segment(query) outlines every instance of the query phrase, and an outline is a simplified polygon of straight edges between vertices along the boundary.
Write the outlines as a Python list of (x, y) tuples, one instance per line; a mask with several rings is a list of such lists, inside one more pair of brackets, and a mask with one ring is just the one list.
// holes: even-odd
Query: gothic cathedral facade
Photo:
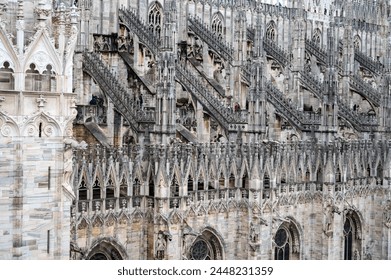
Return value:
[(117, 259), (162, 260), (258, 260), (313, 260), (391, 259), (391, 4), (385, 0), (185, 0), (181, 1), (169, 0), (0, 0), (0, 259), (73, 259), (104, 260)]

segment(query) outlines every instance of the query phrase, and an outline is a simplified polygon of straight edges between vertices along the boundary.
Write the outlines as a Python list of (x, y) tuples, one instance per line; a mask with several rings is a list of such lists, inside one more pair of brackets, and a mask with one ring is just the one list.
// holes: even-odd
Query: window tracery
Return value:
[(314, 31), (314, 33), (312, 37), (312, 43), (313, 41), (316, 45), (320, 46), (321, 44), (321, 33), (320, 29), (316, 28)]
[(271, 40), (272, 41), (276, 41), (276, 30), (275, 23), (272, 21), (267, 25), (266, 34), (267, 39)]
[(216, 14), (213, 16), (212, 23), (212, 29), (215, 34), (216, 34), (219, 39), (222, 39), (223, 37), (223, 23), (222, 16), (220, 14)]
[(357, 215), (354, 211), (349, 210), (346, 216), (345, 221), (343, 226), (344, 248), (344, 260), (360, 259), (361, 245), (361, 225), (359, 219)]
[(274, 236), (274, 260), (298, 260), (300, 251), (299, 240), (299, 233), (297, 228), (295, 224), (290, 220), (286, 220), (279, 228)]
[(361, 39), (357, 34), (354, 39), (354, 43), (352, 44), (354, 44), (354, 48), (355, 50), (359, 50), (360, 52), (361, 48)]
[(25, 90), (30, 91), (42, 91), (51, 92), (56, 91), (56, 74), (52, 69), (52, 67), (49, 63), (46, 67), (46, 69), (42, 74), (35, 68), (37, 68), (35, 64), (31, 63), (29, 68), (26, 72), (25, 81)]
[(202, 235), (195, 240), (192, 245), (188, 253), (191, 260), (219, 260), (223, 258), (222, 253), (222, 248), (220, 243), (218, 239), (215, 234), (208, 230), (205, 230)]
[(158, 38), (162, 37), (161, 36), (162, 22), (162, 12), (161, 8), (158, 3), (154, 3), (151, 7), (148, 14), (148, 20), (149, 28), (150, 32), (156, 36)]
[(276, 246), (275, 251), (275, 259), (278, 260), (289, 260), (289, 245), (290, 247), (289, 235), (286, 229), (284, 228), (280, 228), (277, 232), (275, 236), (275, 242)]

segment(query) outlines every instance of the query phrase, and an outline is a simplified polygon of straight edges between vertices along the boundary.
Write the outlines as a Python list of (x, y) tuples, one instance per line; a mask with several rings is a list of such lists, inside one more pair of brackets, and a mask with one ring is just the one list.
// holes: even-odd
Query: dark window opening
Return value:
[(39, 125), (39, 138), (41, 138), (42, 134), (42, 122), (40, 122)]

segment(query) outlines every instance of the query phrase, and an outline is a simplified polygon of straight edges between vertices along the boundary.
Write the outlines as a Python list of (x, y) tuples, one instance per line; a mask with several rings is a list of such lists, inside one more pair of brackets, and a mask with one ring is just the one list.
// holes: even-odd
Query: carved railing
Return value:
[(312, 41), (307, 39), (306, 41), (305, 39), (305, 47), (308, 52), (315, 56), (318, 60), (324, 64), (326, 64), (327, 60), (327, 52), (320, 48), (317, 44)]
[(373, 105), (379, 106), (381, 102), (381, 96), (379, 92), (377, 91), (371, 86), (365, 82), (357, 75), (351, 75), (350, 78), (350, 84), (355, 90), (361, 94), (367, 99), (373, 103), (375, 104)]
[(291, 124), (303, 131), (311, 131), (312, 128), (315, 128), (320, 125), (321, 121), (320, 119), (320, 115), (302, 112), (297, 110), (292, 102), (289, 101), (284, 97), (282, 92), (278, 90), (275, 86), (273, 86), (271, 82), (266, 82), (265, 86), (267, 94), (267, 101), (271, 103), (275, 107), (279, 114), (286, 118)]
[(324, 86), (322, 82), (321, 82), (313, 76), (310, 72), (304, 71), (300, 71), (300, 79), (304, 85), (320, 99), (322, 99), (322, 93), (324, 90)]
[[(189, 16), (188, 20), (189, 24), (189, 28), (191, 28), (194, 33), (212, 49), (218, 53), (223, 59), (232, 64), (233, 58), (234, 50), (220, 38), (204, 24), (197, 18), (190, 15)], [(247, 64), (240, 66), (241, 74), (247, 81), (249, 83), (251, 82), (250, 75), (251, 77), (251, 72)]]
[(200, 78), (195, 76), (193, 71), (187, 70), (184, 66), (180, 64), (176, 64), (175, 71), (176, 69), (176, 77), (179, 81), (186, 89), (192, 95), (203, 105), (205, 110), (209, 112), (213, 117), (215, 117), (220, 124), (227, 129), (231, 130), (236, 128), (236, 124), (241, 124), (246, 123), (245, 117), (242, 117), (240, 112), (233, 112), (231, 108), (227, 108), (227, 107), (223, 105), (224, 99), (218, 97), (217, 93), (213, 95), (214, 90), (211, 90)]
[(285, 52), (282, 48), (273, 41), (265, 37), (264, 36), (263, 43), (264, 50), (284, 67), (288, 66), (290, 63), (290, 58), (289, 54)]
[(201, 40), (205, 42), (209, 47), (213, 49), (225, 60), (229, 62), (233, 60), (233, 53), (234, 53), (233, 49), (229, 46), (220, 38), (216, 34), (203, 24), (200, 20), (193, 16), (189, 15), (188, 19), (189, 27), (193, 32), (199, 36)]
[[(191, 71), (187, 70), (183, 65), (177, 64), (176, 67), (176, 77), (191, 94), (203, 105), (205, 110), (206, 110), (221, 123), (221, 125), (227, 129), (236, 129), (238, 124), (242, 124), (246, 123), (245, 117), (239, 112), (232, 112), (232, 110), (224, 105), (224, 99), (219, 95), (218, 91), (214, 89), (190, 62), (189, 60), (185, 67), (192, 67)], [(159, 52), (158, 41), (154, 36), (150, 34), (145, 24), (140, 20), (136, 14), (129, 10), (120, 10), (119, 16), (123, 23), (138, 36), (139, 40), (152, 50), (156, 54)], [(232, 56), (233, 50), (227, 46), (212, 32), (204, 26), (196, 18), (189, 18), (189, 23), (198, 36), (212, 46), (221, 54), (225, 55), (227, 60), (232, 60)]]
[(136, 103), (133, 98), (121, 84), (118, 80), (96, 53), (91, 53), (85, 52), (83, 55), (83, 70), (87, 72), (97, 83), (102, 91), (108, 96), (113, 103), (117, 111), (122, 114), (122, 115), (136, 131), (141, 131), (141, 123), (154, 123), (154, 111), (146, 111), (141, 108), (141, 105)]
[(374, 60), (358, 50), (355, 50), (355, 55), (354, 57), (356, 61), (373, 73), (378, 75), (382, 73), (384, 69), (384, 66), (379, 62)]
[(372, 131), (378, 125), (378, 121), (375, 115), (362, 114), (358, 113), (352, 110), (339, 98), (338, 99), (338, 115), (348, 121), (356, 130), (361, 131)]
[[(265, 37), (263, 39), (263, 47), (267, 54), (268, 54), (276, 60), (284, 67), (285, 67), (290, 64), (290, 58), (289, 54), (273, 41)], [(254, 41), (255, 34), (254, 29), (250, 28), (247, 28), (247, 39)]]
[(159, 49), (159, 41), (151, 33), (148, 28), (146, 24), (140, 20), (138, 16), (132, 11), (128, 9), (120, 9), (119, 14), (120, 22), (129, 28), (133, 32), (136, 34), (140, 42), (144, 44), (156, 55)]

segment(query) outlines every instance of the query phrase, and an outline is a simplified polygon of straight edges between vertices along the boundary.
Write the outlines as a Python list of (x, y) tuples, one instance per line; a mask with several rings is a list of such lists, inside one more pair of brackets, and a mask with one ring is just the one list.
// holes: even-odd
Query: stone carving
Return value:
[(185, 225), (183, 229), (182, 230), (182, 251), (181, 249), (182, 255), (182, 259), (185, 260), (189, 259), (189, 251), (191, 247), (191, 246), (196, 238), (201, 235), (200, 233), (195, 231), (189, 226), (185, 223)]
[(337, 206), (332, 203), (329, 203), (326, 207), (324, 213), (325, 217), (325, 221), (324, 232), (327, 236), (332, 236), (333, 230), (334, 215), (336, 212), (339, 216), (341, 213)]
[(78, 260), (83, 259), (84, 255), (85, 257), (86, 250), (81, 249), (76, 243), (72, 241), (70, 245), (70, 259), (73, 260)]
[(161, 260), (165, 259), (165, 257), (167, 246), (167, 242), (172, 240), (172, 238), (171, 234), (167, 231), (159, 231), (158, 234), (156, 244), (156, 253), (155, 258), (159, 260)]

